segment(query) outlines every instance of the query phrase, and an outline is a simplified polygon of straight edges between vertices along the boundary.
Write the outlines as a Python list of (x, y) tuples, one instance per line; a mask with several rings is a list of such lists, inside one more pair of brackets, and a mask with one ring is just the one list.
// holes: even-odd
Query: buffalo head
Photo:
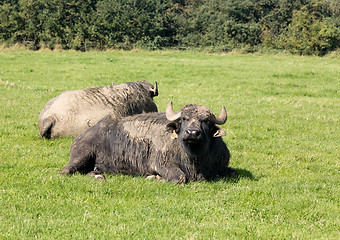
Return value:
[(208, 151), (210, 143), (215, 138), (221, 137), (226, 135), (225, 131), (219, 126), (225, 123), (227, 119), (227, 115), (225, 107), (223, 106), (220, 116), (216, 116), (207, 108), (203, 106), (190, 104), (185, 106), (177, 113), (173, 112), (172, 102), (170, 102), (167, 107), (166, 112), (166, 117), (170, 122), (167, 126), (169, 130), (173, 131), (176, 135), (187, 154), (194, 156), (198, 156), (202, 155)]

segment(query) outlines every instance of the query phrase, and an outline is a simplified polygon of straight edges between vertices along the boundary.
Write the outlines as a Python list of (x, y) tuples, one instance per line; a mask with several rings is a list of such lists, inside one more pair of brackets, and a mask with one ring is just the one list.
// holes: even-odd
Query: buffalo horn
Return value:
[(158, 90), (157, 83), (156, 80), (152, 89), (151, 87), (151, 91), (153, 94), (153, 96), (158, 96)]
[(227, 114), (226, 110), (224, 106), (222, 106), (222, 108), (220, 116), (216, 117), (212, 112), (211, 117), (211, 119), (210, 120), (216, 124), (221, 125), (225, 123), (227, 119)]
[(170, 101), (167, 107), (166, 112), (166, 116), (169, 121), (173, 121), (178, 120), (181, 116), (181, 112), (175, 113), (174, 114), (172, 103), (172, 101)]

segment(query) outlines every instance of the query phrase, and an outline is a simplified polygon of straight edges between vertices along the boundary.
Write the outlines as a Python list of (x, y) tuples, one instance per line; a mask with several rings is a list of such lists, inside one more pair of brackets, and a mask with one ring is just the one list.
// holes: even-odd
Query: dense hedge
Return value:
[(0, 42), (7, 44), (21, 43), (27, 44), (33, 48), (45, 47), (84, 50), (85, 45), (97, 48), (120, 48), (129, 49), (137, 47), (145, 47), (153, 49), (174, 47), (179, 48), (186, 48), (191, 47), (209, 49), (216, 51), (229, 51), (236, 48), (246, 49), (253, 51), (263, 46), (278, 49), (285, 49), (297, 54), (323, 54), (339, 48), (340, 42), (340, 2), (336, 0), (80, 0), (2, 0), (0, 4)]

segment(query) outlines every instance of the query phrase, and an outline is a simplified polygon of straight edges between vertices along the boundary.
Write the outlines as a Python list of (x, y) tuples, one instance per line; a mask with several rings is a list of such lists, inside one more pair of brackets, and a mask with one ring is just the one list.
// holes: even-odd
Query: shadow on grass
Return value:
[(243, 169), (235, 169), (238, 173), (239, 177), (238, 175), (238, 178), (244, 178), (252, 180), (257, 180), (250, 171)]
[(235, 168), (234, 171), (233, 171), (227, 176), (211, 180), (211, 182), (216, 182), (221, 181), (228, 182), (237, 183), (241, 178), (248, 179), (255, 181), (259, 180), (257, 179), (256, 179), (250, 171), (243, 169)]
[[(248, 179), (254, 181), (258, 181), (258, 178), (255, 178), (251, 172), (245, 169), (233, 168), (227, 176), (219, 177), (218, 177), (214, 179), (207, 180), (206, 182), (219, 182), (236, 183), (241, 179)], [(119, 175), (119, 179), (124, 179), (124, 181), (128, 180), (129, 179), (145, 179), (145, 177), (143, 176), (131, 175), (119, 173), (120, 174), (114, 174), (106, 173), (105, 175), (108, 179), (116, 177), (114, 178), (117, 180)], [(157, 177), (154, 177), (147, 180), (148, 181), (159, 181), (165, 183), (174, 184), (170, 182), (172, 181), (167, 181), (161, 178), (157, 180)], [(58, 176), (68, 176), (79, 175), (83, 175), (85, 176), (86, 174), (79, 172), (75, 173), (77, 174), (67, 175), (62, 175), (58, 174)], [(186, 185), (184, 184), (179, 184), (182, 185)], [(98, 179), (101, 180), (103, 179)]]

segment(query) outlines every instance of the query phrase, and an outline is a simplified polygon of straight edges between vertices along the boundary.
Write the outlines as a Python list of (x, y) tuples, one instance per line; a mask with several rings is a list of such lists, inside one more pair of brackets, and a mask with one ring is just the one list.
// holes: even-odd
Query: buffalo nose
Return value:
[(198, 137), (200, 135), (200, 131), (199, 130), (187, 129), (186, 132), (189, 136), (194, 136)]

